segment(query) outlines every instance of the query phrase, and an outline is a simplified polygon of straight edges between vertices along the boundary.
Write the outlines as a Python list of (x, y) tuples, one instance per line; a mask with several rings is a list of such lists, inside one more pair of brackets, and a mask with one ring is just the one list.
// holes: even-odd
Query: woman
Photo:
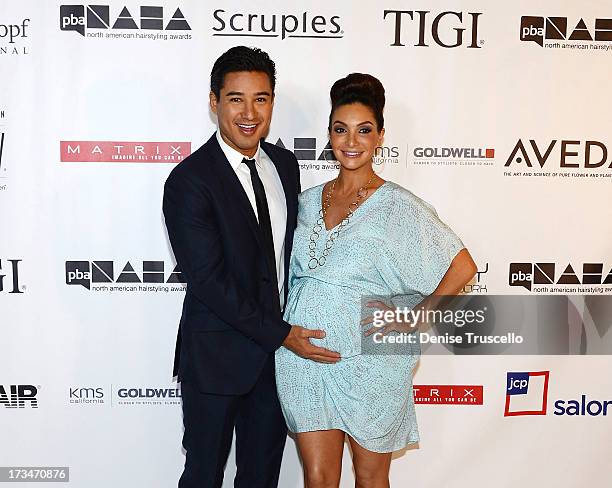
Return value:
[(369, 296), (456, 294), (474, 275), (477, 267), (457, 236), (439, 220), (433, 208), (407, 190), (376, 175), (372, 167), (372, 158), (384, 135), (384, 87), (375, 77), (365, 74), (354, 73), (335, 82), (331, 90), (331, 109), (328, 131), (333, 152), (341, 167), (336, 179), (303, 192), (299, 198), (299, 211), (289, 272), (289, 291), (284, 320), (311, 329), (323, 329), (326, 334), (317, 344), (341, 354), (341, 361), (326, 364), (303, 359), (282, 346), (276, 353), (276, 372), (278, 393), (289, 430), (296, 433), (296, 442), (303, 461), (307, 488), (335, 487), (339, 485), (344, 438), (346, 434), (350, 443), (358, 488), (381, 488), (389, 486), (388, 476), (392, 452), (418, 441), (412, 389), (412, 373), (418, 355), (361, 355), (361, 343), (364, 333), (360, 326), (361, 298)]

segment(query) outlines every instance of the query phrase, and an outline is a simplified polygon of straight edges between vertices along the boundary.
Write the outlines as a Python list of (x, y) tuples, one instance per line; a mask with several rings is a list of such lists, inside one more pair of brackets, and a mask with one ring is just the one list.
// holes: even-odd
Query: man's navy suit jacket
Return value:
[[(163, 211), (170, 241), (177, 262), (187, 281), (187, 286), (176, 345), (174, 372), (181, 381), (194, 383), (202, 393), (237, 395), (247, 393), (257, 380), (267, 356), (281, 346), (291, 327), (284, 322), (273, 295), (279, 293), (268, 270), (261, 245), (257, 219), (246, 193), (213, 134), (207, 142), (173, 169), (164, 186)], [(287, 221), (285, 241), (285, 301), (288, 287), (288, 269), (297, 217), (297, 197), (300, 191), (299, 168), (294, 153), (261, 140), (261, 147), (274, 163), (284, 190), (287, 208)]]

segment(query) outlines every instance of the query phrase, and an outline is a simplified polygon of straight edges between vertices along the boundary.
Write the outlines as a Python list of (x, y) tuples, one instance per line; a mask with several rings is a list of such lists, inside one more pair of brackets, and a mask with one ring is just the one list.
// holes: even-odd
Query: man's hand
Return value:
[(311, 344), (309, 338), (316, 338), (321, 339), (325, 336), (325, 332), (321, 330), (310, 330), (300, 326), (293, 325), (283, 344), (287, 348), (299, 356), (304, 358), (323, 363), (333, 364), (339, 361), (341, 357), (339, 353)]

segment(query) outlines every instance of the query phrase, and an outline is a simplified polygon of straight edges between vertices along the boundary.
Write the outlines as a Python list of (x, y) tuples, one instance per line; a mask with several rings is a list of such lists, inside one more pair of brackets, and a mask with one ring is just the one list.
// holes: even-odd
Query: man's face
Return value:
[(254, 156), (260, 139), (267, 135), (271, 120), (274, 99), (269, 78), (266, 73), (255, 71), (228, 72), (225, 76), (223, 86), (220, 91), (219, 100), (211, 91), (210, 96), (211, 110), (217, 115), (220, 132), (223, 139), (228, 145), (248, 157)]

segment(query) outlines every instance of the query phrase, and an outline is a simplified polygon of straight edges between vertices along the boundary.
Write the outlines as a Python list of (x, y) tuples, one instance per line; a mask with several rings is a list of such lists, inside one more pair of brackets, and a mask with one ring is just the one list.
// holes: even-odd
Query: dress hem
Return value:
[(392, 453), (403, 449), (411, 445), (418, 443), (421, 440), (417, 437), (416, 439), (409, 439), (402, 443), (397, 446), (390, 449), (378, 449), (366, 446), (363, 442), (357, 439), (345, 430), (339, 427), (330, 427), (328, 428), (301, 428), (294, 431), (290, 429), (289, 430), (292, 434), (312, 432), (332, 430), (339, 430), (350, 436), (356, 442), (363, 448), (370, 451), (378, 453)]

